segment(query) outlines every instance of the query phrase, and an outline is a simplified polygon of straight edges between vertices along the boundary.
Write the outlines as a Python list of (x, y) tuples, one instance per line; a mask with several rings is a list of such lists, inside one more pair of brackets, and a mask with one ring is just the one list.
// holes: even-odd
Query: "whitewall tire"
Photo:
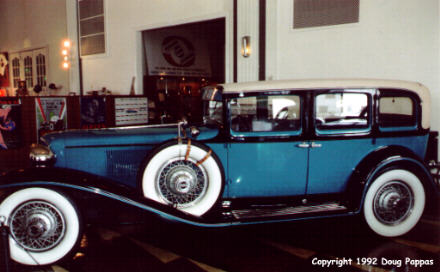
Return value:
[(9, 241), (11, 258), (16, 262), (27, 265), (44, 265), (53, 263), (58, 261), (70, 253), (77, 243), (80, 236), (80, 220), (79, 215), (74, 205), (63, 195), (53, 190), (42, 188), (27, 188), (15, 192), (7, 197), (0, 205), (0, 216), (4, 216), (10, 229), (10, 236)]
[(180, 144), (176, 142), (175, 144), (167, 144), (160, 148), (151, 158), (147, 163), (142, 174), (142, 189), (145, 197), (164, 204), (171, 205), (184, 212), (196, 216), (201, 216), (211, 209), (217, 201), (222, 191), (223, 182), (222, 171), (219, 165), (210, 150), (202, 145), (185, 142)]
[(389, 170), (383, 173), (376, 178), (369, 187), (365, 197), (363, 208), (364, 218), (371, 229), (379, 235), (387, 237), (394, 237), (402, 235), (410, 231), (418, 222), (424, 211), (426, 197), (424, 188), (422, 183), (418, 177), (409, 171), (401, 169)]

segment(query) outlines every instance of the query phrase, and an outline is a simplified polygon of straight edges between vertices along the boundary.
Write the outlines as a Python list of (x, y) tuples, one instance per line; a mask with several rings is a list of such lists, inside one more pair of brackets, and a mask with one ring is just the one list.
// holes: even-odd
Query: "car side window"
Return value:
[(344, 132), (344, 130), (353, 130), (369, 128), (369, 110), (368, 95), (364, 93), (358, 93), (338, 92), (336, 93), (328, 93), (318, 94), (315, 99), (315, 126), (318, 132), (325, 134), (331, 133), (331, 131), (337, 130), (340, 132)]
[(414, 101), (408, 96), (394, 96), (392, 97), (380, 97), (379, 102), (379, 128), (412, 127), (416, 127), (416, 114)]
[(259, 132), (282, 131), (299, 131), (301, 128), (301, 98), (297, 95), (278, 95), (268, 96), (262, 96), (242, 97), (231, 99), (230, 103), (231, 119), (231, 130), (237, 132)]

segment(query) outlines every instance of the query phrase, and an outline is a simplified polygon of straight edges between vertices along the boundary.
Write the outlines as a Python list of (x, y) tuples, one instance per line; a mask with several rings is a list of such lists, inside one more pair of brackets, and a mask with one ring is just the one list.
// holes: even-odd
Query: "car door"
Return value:
[(347, 89), (345, 90), (333, 90), (322, 92), (318, 92), (314, 97), (313, 116), (314, 138), (310, 141), (309, 166), (309, 170), (307, 190), (308, 195), (340, 193), (344, 191), (347, 185), (348, 180), (353, 171), (363, 158), (378, 146), (371, 135), (372, 125), (372, 98), (375, 90), (355, 89)]
[(233, 98), (229, 100), (230, 124), (231, 141), (228, 145), (228, 196), (232, 198), (256, 197), (294, 196), (305, 195), (308, 161), (308, 145), (303, 142), (303, 99), (301, 95), (284, 92), (272, 95), (256, 95)]

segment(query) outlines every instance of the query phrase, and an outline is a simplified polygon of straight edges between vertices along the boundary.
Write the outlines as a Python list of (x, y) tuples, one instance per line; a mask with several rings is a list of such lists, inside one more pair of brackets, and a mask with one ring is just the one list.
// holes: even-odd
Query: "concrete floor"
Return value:
[[(370, 233), (357, 218), (344, 218), (282, 224), (270, 224), (229, 229), (198, 229), (186, 228), (179, 225), (159, 225), (146, 229), (142, 226), (129, 226), (114, 228), (97, 226), (87, 228), (79, 250), (73, 258), (52, 266), (33, 268), (14, 265), (14, 271), (34, 272), (39, 271), (77, 271), (81, 272), (118, 271), (240, 271), (256, 272), (261, 271), (391, 271), (440, 271), (440, 216), (428, 215), (423, 218), (418, 226), (407, 235), (397, 238), (383, 238)], [(415, 264), (419, 259), (431, 264), (420, 267)], [(332, 260), (340, 260), (327, 267), (322, 267), (323, 263)], [(406, 257), (409, 263), (405, 264)]]

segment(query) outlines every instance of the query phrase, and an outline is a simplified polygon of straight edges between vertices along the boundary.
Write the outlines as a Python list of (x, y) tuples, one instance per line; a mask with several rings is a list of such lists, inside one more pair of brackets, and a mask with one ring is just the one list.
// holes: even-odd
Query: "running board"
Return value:
[(302, 206), (288, 207), (276, 208), (272, 208), (260, 209), (262, 208), (252, 209), (232, 210), (231, 213), (234, 218), (239, 220), (242, 219), (248, 219), (268, 217), (276, 217), (283, 216), (304, 214), (326, 212), (339, 212), (346, 211), (347, 208), (337, 203), (325, 203), (325, 204)]

